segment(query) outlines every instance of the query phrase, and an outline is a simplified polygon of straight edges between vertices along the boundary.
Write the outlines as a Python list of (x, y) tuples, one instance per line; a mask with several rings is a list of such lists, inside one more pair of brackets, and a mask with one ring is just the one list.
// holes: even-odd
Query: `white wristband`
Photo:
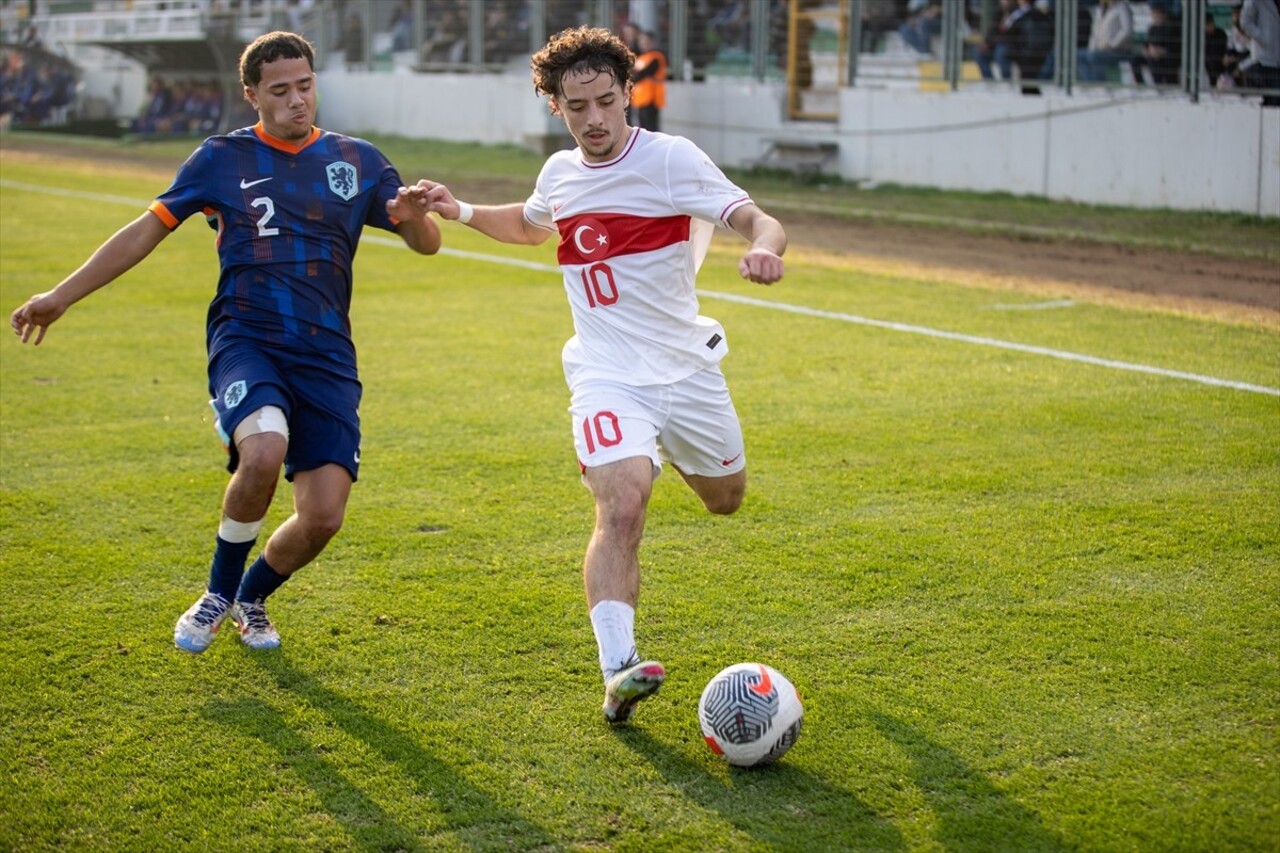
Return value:
[(473, 206), (463, 201), (457, 201), (459, 209), (459, 214), (456, 221), (462, 224), (466, 224), (470, 222), (474, 214), (474, 210)]

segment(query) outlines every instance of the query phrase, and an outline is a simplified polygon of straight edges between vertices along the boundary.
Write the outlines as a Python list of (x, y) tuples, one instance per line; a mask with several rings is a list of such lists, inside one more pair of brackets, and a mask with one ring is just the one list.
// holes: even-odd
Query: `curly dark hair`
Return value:
[(257, 86), (262, 77), (262, 66), (281, 59), (305, 59), (314, 72), (315, 52), (313, 45), (303, 37), (291, 32), (273, 31), (258, 37), (243, 50), (239, 62), (239, 72), (241, 81), (244, 86), (252, 88)]
[(531, 61), (535, 91), (558, 99), (563, 95), (562, 86), (565, 75), (572, 72), (591, 71), (606, 74), (626, 88), (636, 57), (622, 40), (607, 29), (582, 26), (563, 30), (550, 38), (546, 46), (533, 55)]

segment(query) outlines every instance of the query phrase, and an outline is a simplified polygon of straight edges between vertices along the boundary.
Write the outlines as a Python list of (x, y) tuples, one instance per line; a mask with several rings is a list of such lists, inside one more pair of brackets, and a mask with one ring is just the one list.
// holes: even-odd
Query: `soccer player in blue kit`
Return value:
[[(204, 652), (229, 616), (250, 648), (277, 648), (281, 638), (265, 612), (264, 600), (295, 572), (314, 560), (340, 528), (360, 460), (359, 381), (349, 319), (353, 259), (365, 224), (396, 232), (413, 251), (433, 255), (441, 245), (440, 230), (428, 214), (422, 184), (405, 187), (393, 165), (369, 142), (317, 129), (314, 48), (294, 33), (272, 31), (245, 48), (239, 66), (244, 95), (260, 117), (257, 125), (205, 140), (179, 170), (171, 186), (136, 219), (103, 243), (81, 267), (50, 291), (35, 295), (11, 314), (11, 327), (22, 340), (40, 344), (48, 330), (72, 305), (135, 267), (187, 218), (201, 212), (215, 229), (221, 276), (207, 318), (208, 377), (217, 430), (228, 449), (230, 472), (206, 592), (178, 619), (174, 643), (187, 652)], [(282, 464), (294, 491), (294, 513), (272, 533), (253, 565), (244, 570), (274, 495)]]

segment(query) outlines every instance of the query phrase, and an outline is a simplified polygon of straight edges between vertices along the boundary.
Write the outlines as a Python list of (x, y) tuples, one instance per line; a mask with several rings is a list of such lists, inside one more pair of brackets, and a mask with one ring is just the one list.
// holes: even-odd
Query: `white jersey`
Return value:
[(606, 163), (585, 163), (579, 150), (557, 152), (548, 159), (523, 210), (530, 223), (559, 232), (558, 260), (562, 268), (576, 333), (565, 345), (562, 356), (566, 379), (571, 387), (583, 380), (608, 379), (634, 385), (671, 384), (721, 360), (728, 350), (721, 325), (700, 315), (694, 280), (708, 247), (715, 224), (726, 225), (731, 212), (751, 201), (695, 144), (683, 138), (633, 128), (621, 154)]

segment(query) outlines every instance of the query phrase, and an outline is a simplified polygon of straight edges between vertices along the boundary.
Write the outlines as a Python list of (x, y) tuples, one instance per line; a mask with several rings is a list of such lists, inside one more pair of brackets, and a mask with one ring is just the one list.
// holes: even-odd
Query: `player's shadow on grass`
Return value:
[[(543, 828), (506, 808), (406, 733), (395, 728), (377, 714), (319, 682), (313, 676), (292, 666), (282, 654), (259, 654), (251, 658), (272, 676), (280, 687), (315, 709), (354, 739), (361, 741), (410, 780), (420, 795), (430, 800), (452, 839), (460, 845), (486, 850), (503, 844), (505, 839), (518, 838), (534, 847), (553, 845), (553, 837)], [(259, 700), (219, 701), (206, 706), (206, 717), (259, 740), (276, 751), (290, 768), (308, 784), (330, 814), (338, 821), (358, 844), (369, 849), (422, 850), (421, 841), (376, 804), (357, 785), (347, 780), (316, 747), (292, 729), (279, 713)]]
[(923, 732), (909, 724), (879, 711), (872, 711), (868, 716), (881, 733), (911, 759), (916, 785), (937, 819), (936, 841), (945, 849), (982, 849), (1039, 851), (1043, 853), (1062, 853), (1073, 848), (1043, 826), (1038, 814), (1015, 801), (953, 751), (930, 740)]
[(325, 809), (361, 848), (372, 850), (392, 849), (414, 851), (423, 850), (414, 834), (399, 824), (363, 792), (359, 786), (347, 780), (335, 766), (320, 755), (315, 746), (293, 731), (277, 711), (258, 699), (217, 700), (207, 704), (202, 713), (208, 719), (238, 733), (258, 740), (278, 754), (281, 762), (309, 788)]
[(774, 850), (793, 851), (898, 851), (906, 847), (898, 829), (853, 794), (786, 763), (786, 759), (764, 768), (731, 768), (728, 783), (708, 771), (705, 763), (693, 760), (669, 744), (658, 741), (640, 728), (617, 728), (616, 737), (666, 778), (669, 783), (703, 808), (718, 813), (744, 835)]

